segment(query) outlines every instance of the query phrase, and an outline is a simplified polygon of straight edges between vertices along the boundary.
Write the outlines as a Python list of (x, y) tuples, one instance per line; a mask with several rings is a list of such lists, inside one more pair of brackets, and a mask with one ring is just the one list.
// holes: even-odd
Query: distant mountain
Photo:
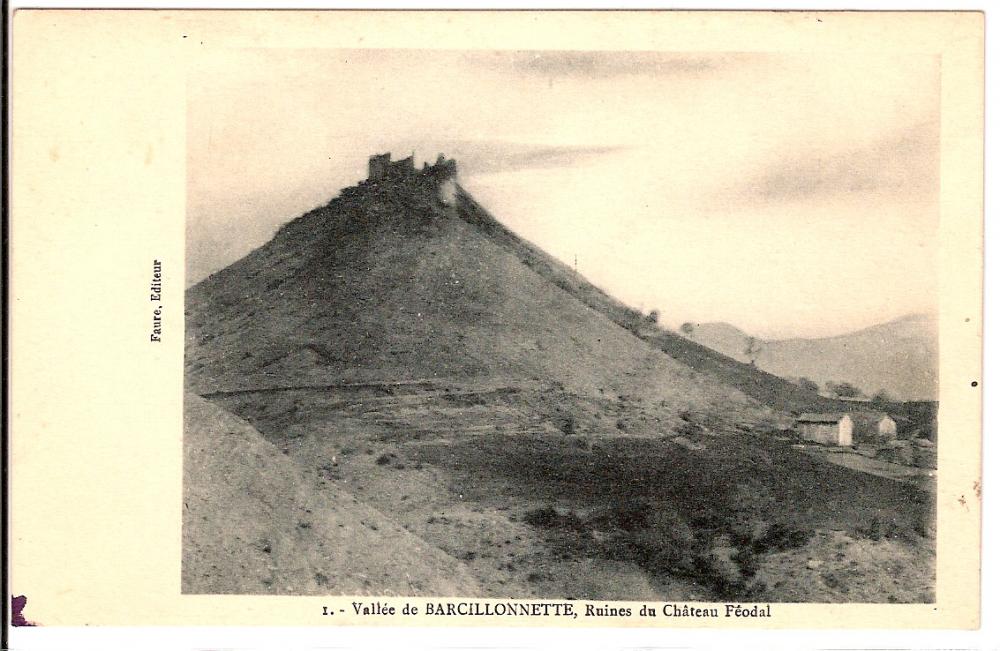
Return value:
[(702, 324), (686, 324), (682, 329), (682, 334), (707, 347), (740, 361), (746, 362), (748, 359), (744, 352), (746, 348), (749, 335), (740, 329), (730, 324), (722, 322), (711, 322)]
[[(787, 378), (807, 377), (822, 387), (828, 381), (852, 383), (869, 396), (883, 389), (894, 398), (905, 400), (936, 400), (938, 366), (937, 321), (933, 315), (908, 315), (889, 322), (839, 336), (813, 339), (757, 340), (760, 352), (755, 355), (755, 363), (762, 370)], [(740, 361), (749, 362), (750, 358), (746, 353), (749, 335), (738, 328), (726, 323), (690, 324), (684, 333), (692, 340)]]

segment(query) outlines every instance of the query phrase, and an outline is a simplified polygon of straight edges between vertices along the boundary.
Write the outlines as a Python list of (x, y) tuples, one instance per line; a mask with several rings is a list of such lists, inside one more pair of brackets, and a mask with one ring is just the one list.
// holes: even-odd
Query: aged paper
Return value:
[[(844, 628), (974, 628), (979, 623), (982, 282), (983, 16), (977, 13), (20, 11), (14, 20), (11, 187), (11, 586), (26, 619), (44, 625), (304, 625)], [(845, 362), (843, 337), (876, 328), (878, 335)], [(733, 344), (717, 338), (722, 321), (739, 326)]]

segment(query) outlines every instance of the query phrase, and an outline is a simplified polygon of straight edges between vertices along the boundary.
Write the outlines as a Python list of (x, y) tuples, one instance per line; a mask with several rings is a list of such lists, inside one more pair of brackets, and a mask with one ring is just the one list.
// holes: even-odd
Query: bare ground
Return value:
[(294, 594), (347, 593), (365, 595), (445, 594), (455, 596), (479, 593), (479, 587), (462, 563), (409, 533), (393, 521), (345, 491), (315, 491), (296, 466), (248, 424), (211, 403), (189, 394), (185, 402), (185, 487), (183, 527), (184, 553), (182, 566), (183, 590), (187, 593)]
[[(679, 425), (694, 446), (675, 444), (677, 422), (658, 419), (655, 410), (613, 401), (591, 401), (532, 388), (480, 387), (480, 391), (453, 388), (357, 400), (345, 399), (344, 392), (282, 393), (269, 401), (252, 394), (219, 396), (215, 399), (250, 419), (296, 467), (317, 494), (355, 495), (428, 546), (446, 553), (475, 578), (482, 596), (535, 598), (705, 600), (751, 596), (778, 601), (933, 601), (934, 553), (927, 525), (931, 514), (926, 493), (915, 487), (835, 466), (808, 456), (766, 433), (734, 430), (693, 415)], [(772, 525), (809, 536), (799, 546), (769, 548), (764, 531)], [(738, 541), (744, 528), (757, 540)], [(576, 431), (566, 432), (568, 416)]]

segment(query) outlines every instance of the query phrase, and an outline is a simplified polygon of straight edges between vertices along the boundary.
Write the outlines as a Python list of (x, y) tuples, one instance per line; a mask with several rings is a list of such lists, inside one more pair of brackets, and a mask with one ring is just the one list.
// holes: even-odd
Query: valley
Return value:
[[(837, 465), (796, 449), (788, 431), (801, 411), (844, 408), (845, 403), (816, 394), (660, 327), (502, 226), (453, 180), (454, 160), (415, 170), (411, 162), (382, 160), (372, 177), (283, 227), (269, 243), (189, 289), (186, 298), (186, 430), (185, 591), (266, 594), (450, 595), (534, 599), (825, 602), (934, 601), (934, 497), (916, 486)], [(233, 515), (227, 500), (243, 505)]]

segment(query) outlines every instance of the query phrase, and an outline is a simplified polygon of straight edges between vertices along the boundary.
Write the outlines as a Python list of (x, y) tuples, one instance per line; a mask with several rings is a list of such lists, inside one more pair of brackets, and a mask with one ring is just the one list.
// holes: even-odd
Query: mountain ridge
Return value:
[[(805, 377), (822, 386), (827, 382), (850, 382), (869, 395), (885, 390), (893, 399), (912, 400), (935, 400), (937, 396), (937, 323), (934, 314), (912, 313), (888, 321), (838, 335), (823, 337), (802, 337), (779, 339), (754, 339), (759, 350), (754, 356), (754, 363), (764, 370), (789, 378)], [(751, 335), (731, 324), (723, 322), (711, 322), (702, 324), (685, 324), (681, 330), (691, 339), (741, 361), (751, 361), (745, 350)]]
[[(805, 335), (780, 337), (754, 337), (762, 343), (773, 343), (789, 341), (810, 341), (842, 338), (865, 333), (872, 330), (877, 330), (890, 325), (927, 322), (937, 319), (933, 313), (923, 312), (911, 312), (884, 321), (834, 334), (810, 336)], [(699, 323), (689, 322), (692, 327), (725, 330), (742, 337), (748, 337), (752, 335), (740, 327), (726, 321), (708, 321)]]
[[(369, 227), (381, 222), (391, 236), (401, 236), (434, 244), (436, 230), (451, 222), (436, 212), (454, 217), (480, 231), (463, 237), (480, 235), (516, 258), (523, 265), (582, 304), (633, 335), (701, 376), (706, 373), (727, 388), (777, 410), (798, 412), (842, 407), (839, 403), (802, 389), (763, 369), (742, 363), (699, 343), (651, 323), (641, 313), (614, 298), (553, 257), (505, 227), (456, 182), (451, 189), (450, 206), (443, 201), (437, 183), (440, 179), (431, 173), (429, 180), (417, 173), (415, 182), (405, 178), (386, 185), (365, 181), (341, 191), (341, 195), (281, 227), (268, 243), (189, 288), (188, 295), (195, 303), (202, 294), (215, 291), (239, 273), (247, 273), (246, 281), (259, 278), (265, 257), (271, 282), (239, 298), (223, 288), (223, 310), (244, 299), (252, 304), (290, 280), (318, 297), (325, 292), (321, 285), (330, 281), (328, 272), (309, 280), (309, 266), (325, 269), (330, 261), (342, 265), (352, 254), (364, 257), (368, 264), (363, 273), (353, 274), (368, 291), (353, 292), (350, 303), (372, 303), (374, 295), (384, 294), (385, 282), (374, 282), (373, 269), (385, 268), (393, 259), (407, 265), (413, 252), (401, 253), (407, 246), (378, 246)], [(282, 372), (263, 368), (296, 356), (313, 359), (302, 372), (312, 378), (331, 379), (319, 370), (318, 359), (343, 361), (324, 344), (304, 341), (294, 350), (270, 342), (257, 352), (241, 351), (245, 357), (262, 352), (269, 362), (251, 370), (241, 363), (232, 364), (239, 372), (222, 374), (256, 382), (270, 381)], [(201, 322), (207, 317), (194, 315), (188, 346), (191, 355), (188, 376), (197, 390), (208, 364), (198, 356)], [(330, 381), (371, 378), (355, 365), (341, 364), (341, 371), (353, 371), (346, 378), (341, 375)], [(399, 368), (408, 373), (428, 357), (411, 355)], [(352, 249), (335, 254), (331, 233), (341, 238), (340, 244), (354, 240)], [(459, 315), (470, 332), (485, 325), (468, 314)], [(287, 322), (272, 325), (271, 332), (284, 335), (296, 329)], [(440, 253), (454, 254), (456, 246), (453, 242), (449, 251), (430, 251), (418, 259), (425, 260)], [(472, 308), (480, 317), (489, 313), (487, 304)], [(424, 376), (448, 368), (424, 368)], [(207, 391), (219, 389), (217, 377), (214, 385), (199, 387)], [(280, 254), (273, 251), (283, 242), (289, 243)], [(327, 249), (321, 252), (311, 240), (321, 242)], [(471, 336), (465, 332), (456, 334), (456, 341)], [(474, 268), (479, 262), (466, 258), (465, 263)], [(598, 347), (589, 352), (606, 358)], [(425, 317), (417, 308), (409, 316)], [(395, 219), (404, 212), (408, 219)], [(279, 302), (286, 298), (279, 290)]]
[[(570, 390), (594, 397), (637, 394), (668, 405), (667, 412), (720, 411), (735, 403), (760, 412), (758, 404), (734, 387), (724, 385), (655, 350), (556, 283), (537, 273), (537, 263), (558, 264), (516, 236), (506, 237), (495, 221), (459, 187), (452, 203), (443, 201), (435, 188), (405, 181), (353, 189), (283, 226), (269, 243), (188, 289), (187, 376), (189, 387), (201, 394), (229, 388), (315, 383), (432, 378), (444, 381), (487, 377), (515, 381), (554, 381)], [(580, 278), (577, 283), (624, 315), (628, 310)]]

